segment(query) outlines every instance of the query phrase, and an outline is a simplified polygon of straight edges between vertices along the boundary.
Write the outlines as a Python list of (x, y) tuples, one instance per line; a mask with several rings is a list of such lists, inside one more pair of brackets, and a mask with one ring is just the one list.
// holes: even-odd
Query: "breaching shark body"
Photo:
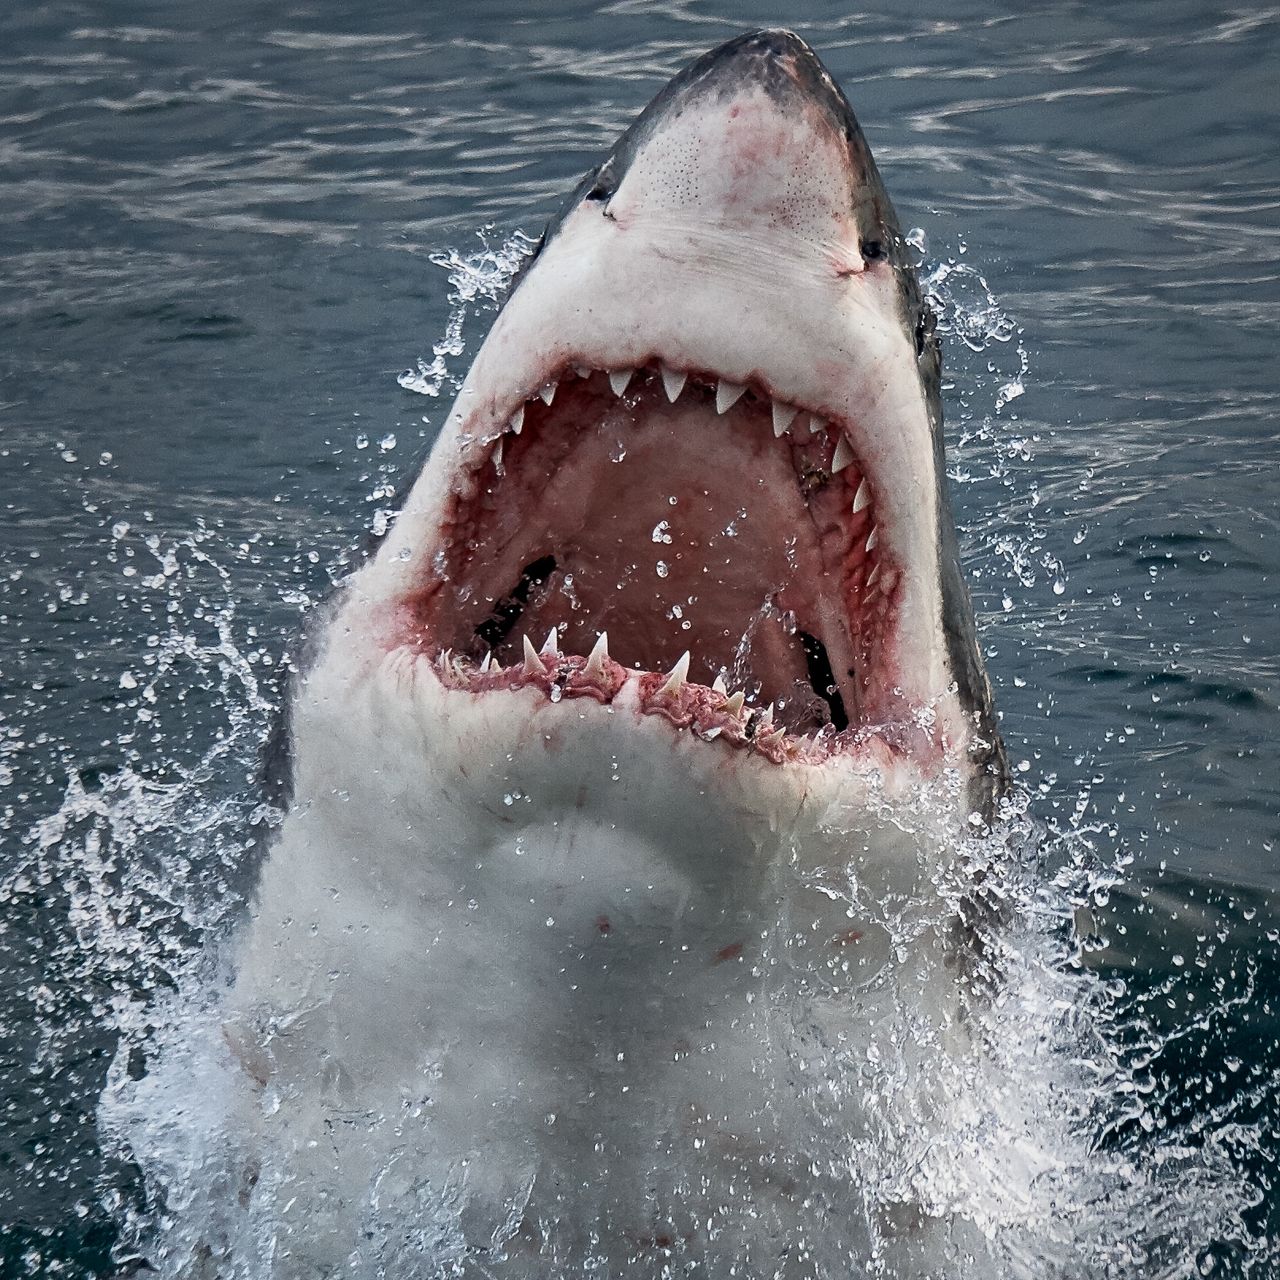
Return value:
[(890, 202), (848, 103), (815, 56), (794, 34), (771, 31), (742, 36), (700, 58), (665, 88), (570, 199), (514, 285), (389, 536), (334, 601), (290, 698), (292, 803), (236, 948), (226, 1027), (245, 1082), (241, 1125), (255, 1157), (241, 1199), (257, 1208), (261, 1267), (275, 1275), (569, 1275), (846, 1276), (855, 1253), (925, 1231), (921, 1205), (865, 1209), (851, 1144), (890, 1122), (927, 1125), (930, 1104), (878, 1096), (866, 1073), (887, 1056), (924, 1074), (933, 1055), (965, 1051), (963, 928), (938, 906), (942, 886), (963, 878), (963, 833), (990, 819), (1005, 769), (956, 549), (943, 469), (938, 342)]

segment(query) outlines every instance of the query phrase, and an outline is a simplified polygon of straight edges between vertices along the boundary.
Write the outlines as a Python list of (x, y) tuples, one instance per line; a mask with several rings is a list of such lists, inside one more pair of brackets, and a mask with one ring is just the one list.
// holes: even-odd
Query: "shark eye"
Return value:
[(862, 257), (868, 261), (873, 261), (882, 259), (885, 255), (885, 249), (882, 241), (876, 240), (869, 240), (863, 242), (861, 249)]

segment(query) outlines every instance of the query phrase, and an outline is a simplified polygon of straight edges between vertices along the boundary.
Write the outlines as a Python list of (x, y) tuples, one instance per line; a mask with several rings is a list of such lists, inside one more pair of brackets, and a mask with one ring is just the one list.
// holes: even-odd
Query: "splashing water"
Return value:
[(451, 291), (449, 298), (451, 309), (443, 337), (433, 345), (433, 358), (429, 363), (419, 358), (416, 369), (401, 374), (397, 380), (404, 389), (435, 398), (447, 387), (455, 392), (461, 387), (461, 379), (449, 371), (449, 362), (465, 352), (464, 328), (477, 300), (497, 305), (522, 262), (534, 253), (538, 242), (518, 231), (494, 250), (489, 243), (492, 226), (478, 233), (484, 248), (478, 252), (463, 254), (453, 249), (431, 255), (431, 262), (447, 271)]
[[(863, 980), (840, 959), (815, 970), (783, 921), (761, 941), (772, 977), (747, 1029), (753, 1071), (792, 1094), (785, 1160), (771, 1147), (772, 1173), (805, 1182), (813, 1234), (798, 1236), (742, 1178), (710, 1210), (714, 1231), (703, 1274), (1162, 1277), (1266, 1273), (1280, 1255), (1260, 1219), (1268, 1119), (1280, 1090), (1265, 1071), (1197, 1108), (1186, 1107), (1165, 1063), (1211, 1045), (1256, 998), (1248, 965), (1217, 972), (1207, 991), (1188, 968), (1151, 991), (1120, 977), (1096, 922), (1127, 882), (1114, 827), (1089, 822), (1087, 798), (1047, 829), (1019, 792), (992, 835), (971, 835), (956, 852), (959, 870), (933, 879), (922, 902), (882, 900), (849, 867), (817, 877), (787, 868), (788, 885), (882, 928), (889, 954), (905, 953), (922, 932), (966, 919), (968, 1049), (957, 1053), (924, 1025), (909, 965)], [(28, 985), (32, 1080), (61, 1071), (95, 1046), (111, 1070), (80, 1085), (87, 1105), (101, 1087), (99, 1195), (118, 1266), (143, 1256), (164, 1275), (270, 1276), (284, 1210), (285, 1152), (253, 1162), (237, 1120), (244, 1075), (228, 1048), (219, 1012), (220, 942), (244, 907), (258, 853), (279, 819), (252, 779), (275, 702), (260, 677), (264, 654), (213, 535), (204, 532), (170, 546), (141, 544), (155, 571), (131, 577), (167, 621), (128, 680), (130, 757), (118, 769), (74, 772), (56, 809), (21, 837), (25, 854), (0, 883), (0, 901), (10, 926), (57, 899), (66, 921)], [(409, 1157), (432, 1141), (431, 1107), (416, 1105), (395, 1116), (342, 1114), (354, 1134), (396, 1129), (395, 1154), (369, 1179), (364, 1242), (339, 1267), (345, 1275), (612, 1275), (601, 1241), (585, 1238), (530, 1169), (514, 1171), (481, 1251), (470, 1226), (467, 1181), (423, 1177)], [(990, 366), (950, 356), (961, 429), (952, 478), (979, 487), (978, 503), (1001, 509), (973, 534), (982, 570), (977, 592), (1016, 597), (1053, 573), (1049, 522), (1020, 523), (1037, 508), (1028, 474), (1034, 441), (1007, 411), (1029, 371), (1014, 325), (977, 272), (947, 263), (925, 276), (944, 328)], [(400, 385), (439, 396), (477, 298), (496, 300), (532, 243), (519, 235), (477, 255), (444, 254), (455, 306), (434, 357)], [(688, 1260), (678, 1239), (638, 1242), (627, 1275), (683, 1276)], [(659, 1160), (636, 1175), (672, 1206), (702, 1203), (675, 1166)], [(60, 1176), (36, 1150), (27, 1175), (34, 1194)], [(541, 1211), (538, 1259), (522, 1259), (529, 1206)], [(16, 1274), (42, 1274), (40, 1241), (25, 1241)], [(971, 888), (987, 885), (990, 909), (975, 913)], [(326, 1208), (310, 1207), (311, 1231), (324, 1235)], [(3, 768), (22, 735), (6, 725)], [(570, 1119), (548, 1115), (549, 1134)], [(918, 797), (923, 816), (940, 798)]]

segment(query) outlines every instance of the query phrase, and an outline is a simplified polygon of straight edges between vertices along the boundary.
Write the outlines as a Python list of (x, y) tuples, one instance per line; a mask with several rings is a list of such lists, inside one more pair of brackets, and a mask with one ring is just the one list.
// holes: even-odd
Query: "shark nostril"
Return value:
[(868, 240), (863, 242), (861, 249), (862, 258), (867, 261), (874, 261), (882, 259), (886, 256), (883, 242), (879, 240)]

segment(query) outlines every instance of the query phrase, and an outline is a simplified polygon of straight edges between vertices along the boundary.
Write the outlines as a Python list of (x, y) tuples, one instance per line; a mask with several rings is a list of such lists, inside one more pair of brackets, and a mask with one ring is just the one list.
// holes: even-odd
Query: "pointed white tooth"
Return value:
[(723, 696), (727, 696), (727, 687), (722, 675), (718, 674), (715, 678), (711, 687), (713, 691)]
[(500, 436), (493, 451), (492, 460), (496, 470), (501, 473), (503, 469), (503, 438)]
[(558, 627), (552, 627), (540, 652), (543, 655), (555, 657), (559, 655), (558, 640)]
[(725, 705), (724, 710), (731, 715), (738, 716), (742, 711), (745, 701), (745, 694), (741, 691), (737, 691), (728, 698)]
[(869, 552), (874, 549), (878, 541), (878, 527), (873, 527), (865, 543), (865, 550)]
[(863, 478), (855, 495), (852, 508), (853, 513), (858, 513), (868, 506), (871, 500), (870, 495), (869, 486), (865, 478)]
[(690, 662), (690, 654), (687, 650), (676, 663), (665, 682), (658, 692), (665, 695), (674, 695), (679, 693), (687, 678)]
[(665, 392), (669, 401), (673, 403), (677, 400), (687, 381), (687, 372), (669, 369), (666, 365), (661, 365), (661, 375)]
[(773, 427), (775, 438), (780, 438), (788, 429), (798, 413), (798, 409), (793, 406), (774, 401), (772, 408)]
[(708, 742), (713, 741), (721, 735), (723, 731), (723, 726), (714, 726), (708, 729), (699, 731), (700, 735), (704, 741)]
[(842, 433), (833, 454), (831, 466), (831, 474), (837, 474), (854, 462), (854, 455), (851, 447), (846, 437)]
[(447, 670), (452, 650), (446, 649), (437, 654), (436, 664), (442, 674)]
[(523, 637), (523, 654), (524, 658), (523, 667), (525, 673), (529, 675), (540, 675), (546, 673), (543, 664), (526, 633)]
[(774, 713), (774, 703), (771, 702), (762, 714), (759, 723), (761, 728), (767, 728), (772, 725)]
[(479, 670), (481, 674), (488, 674), (492, 663), (492, 652), (487, 650), (485, 655), (479, 666)]
[(634, 373), (634, 369), (621, 369), (612, 371), (608, 375), (610, 385), (615, 395), (621, 397), (624, 393)]
[(826, 428), (826, 421), (822, 416), (815, 414), (810, 415), (809, 430), (811, 435), (817, 435), (823, 433)]
[(574, 363), (573, 367), (575, 371), (580, 378), (591, 378), (593, 371), (590, 367), (583, 364)]
[(558, 384), (551, 382), (541, 388), (539, 392), (540, 397), (546, 405), (550, 406), (555, 396)]
[(716, 409), (718, 414), (724, 414), (745, 392), (745, 385), (737, 384), (723, 380), (718, 380), (716, 395)]
[(524, 420), (525, 409), (523, 403), (514, 413), (508, 423), (508, 428), (513, 434), (518, 435), (522, 432)]
[(605, 673), (604, 662), (609, 658), (607, 632), (601, 632), (588, 657), (583, 673), (590, 678), (601, 678)]
[(864, 587), (869, 589), (876, 581), (879, 577), (881, 569), (881, 565), (877, 562), (867, 579)]

